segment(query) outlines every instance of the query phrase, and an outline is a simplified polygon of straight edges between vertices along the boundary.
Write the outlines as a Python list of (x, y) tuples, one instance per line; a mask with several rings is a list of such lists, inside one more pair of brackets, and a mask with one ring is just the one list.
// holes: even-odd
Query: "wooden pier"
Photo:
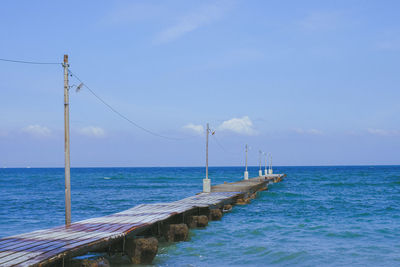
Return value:
[[(218, 218), (218, 214), (228, 210), (232, 205), (249, 203), (251, 198), (255, 198), (257, 192), (267, 189), (269, 183), (281, 181), (285, 175), (281, 174), (273, 174), (245, 180), (213, 186), (210, 193), (201, 193), (175, 202), (152, 204), (142, 204), (121, 212), (102, 217), (75, 222), (68, 226), (63, 226), (7, 237), (0, 239), (0, 266), (69, 266), (73, 257), (84, 255), (89, 252), (106, 252), (110, 253), (119, 251), (123, 253), (133, 254), (132, 249), (128, 249), (131, 245), (132, 240), (142, 237), (157, 237), (166, 236), (167, 232), (171, 230), (171, 225), (188, 225), (193, 227), (193, 218), (203, 216), (212, 219)], [(129, 255), (132, 259), (135, 255)]]

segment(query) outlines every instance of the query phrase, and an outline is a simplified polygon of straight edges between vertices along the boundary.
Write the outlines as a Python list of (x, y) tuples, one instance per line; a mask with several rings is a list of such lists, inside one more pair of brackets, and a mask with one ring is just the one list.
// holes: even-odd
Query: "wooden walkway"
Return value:
[(200, 208), (207, 208), (220, 207), (221, 205), (234, 203), (237, 198), (242, 197), (246, 193), (253, 193), (260, 187), (265, 186), (271, 181), (275, 181), (283, 177), (279, 175), (277, 176), (260, 177), (238, 182), (213, 186), (211, 193), (202, 193), (177, 201), (168, 203), (148, 204), (142, 204), (121, 212), (102, 217), (94, 218), (76, 222), (68, 226), (63, 226), (7, 237), (0, 239), (0, 266), (41, 266), (54, 263), (63, 258), (69, 258), (80, 255), (106, 247), (111, 243), (115, 241), (122, 241), (129, 235), (134, 235), (143, 231), (153, 224), (167, 220), (173, 216)]

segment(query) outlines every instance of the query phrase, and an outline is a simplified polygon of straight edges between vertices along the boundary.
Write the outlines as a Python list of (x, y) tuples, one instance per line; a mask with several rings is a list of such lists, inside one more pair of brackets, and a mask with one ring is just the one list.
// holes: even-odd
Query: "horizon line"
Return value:
[[(350, 165), (278, 165), (272, 166), (273, 168), (286, 167), (365, 167), (396, 166), (400, 166), (400, 164), (352, 164)], [(106, 166), (102, 167), (98, 166), (83, 166), (75, 167), (71, 166), (71, 168), (77, 169), (82, 168), (205, 168), (205, 166)], [(46, 167), (42, 166), (36, 167), (27, 166), (23, 167), (0, 167), (0, 169), (41, 169), (45, 168), (50, 169), (64, 169), (64, 166), (60, 167), (61, 166), (53, 167)], [(245, 166), (241, 165), (236, 166), (232, 165), (216, 165), (212, 166), (209, 166), (209, 168), (220, 168), (222, 167), (227, 168), (231, 167), (234, 168), (241, 167), (245, 168)], [(248, 168), (259, 168), (259, 165), (248, 165)], [(266, 167), (262, 166), (262, 170)]]

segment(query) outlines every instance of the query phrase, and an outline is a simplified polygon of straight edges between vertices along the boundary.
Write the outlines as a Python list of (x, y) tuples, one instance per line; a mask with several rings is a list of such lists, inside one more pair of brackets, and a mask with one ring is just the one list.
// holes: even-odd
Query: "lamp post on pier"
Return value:
[(209, 123), (207, 123), (206, 128), (206, 177), (207, 178), (203, 179), (203, 192), (206, 193), (210, 193), (211, 191), (211, 182), (209, 178), (208, 177), (208, 141), (210, 129), (209, 128)]
[(267, 176), (268, 172), (267, 171), (267, 153), (263, 153), (264, 157), (265, 165), (264, 175)]
[(244, 176), (244, 180), (248, 180), (248, 172), (247, 167), (248, 151), (248, 146), (246, 143), (245, 150), (246, 154), (245, 163), (245, 169)]
[(269, 170), (269, 174), (273, 174), (272, 163), (272, 155), (273, 154), (269, 153), (270, 158), (269, 165), (270, 163)]
[(64, 120), (65, 142), (65, 223), (67, 226), (71, 224), (71, 198), (70, 177), (70, 156), (69, 123), (69, 93), (68, 66), (69, 68), (68, 59), (68, 55), (64, 55), (64, 60), (62, 65), (64, 69)]
[(259, 177), (263, 176), (262, 175), (261, 163), (262, 159), (262, 153), (263, 153), (260, 149), (259, 152)]

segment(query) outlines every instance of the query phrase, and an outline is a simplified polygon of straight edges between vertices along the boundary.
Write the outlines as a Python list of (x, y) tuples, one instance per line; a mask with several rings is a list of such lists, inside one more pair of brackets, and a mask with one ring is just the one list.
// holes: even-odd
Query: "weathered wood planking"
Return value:
[(74, 223), (67, 227), (63, 226), (8, 237), (0, 239), (0, 266), (34, 266), (49, 262), (72, 255), (73, 252), (85, 247), (89, 249), (94, 246), (107, 245), (109, 241), (121, 239), (133, 231), (167, 219), (176, 214), (180, 214), (195, 208), (207, 207), (217, 205), (241, 194), (238, 192), (215, 192), (211, 193), (201, 193), (197, 195), (177, 201), (169, 203), (143, 204), (121, 212), (102, 217), (89, 219)]

